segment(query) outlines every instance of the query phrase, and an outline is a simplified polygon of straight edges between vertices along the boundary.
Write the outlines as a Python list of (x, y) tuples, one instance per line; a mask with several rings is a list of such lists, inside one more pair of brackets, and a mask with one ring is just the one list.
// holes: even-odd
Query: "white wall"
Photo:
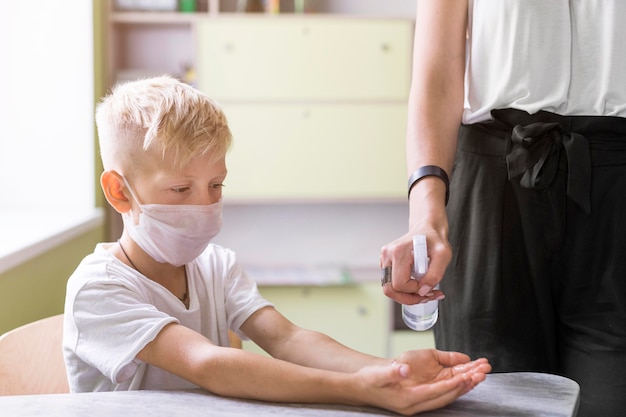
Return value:
[(93, 56), (93, 29), (92, 2), (87, 0), (29, 0), (25, 1), (0, 1), (0, 217), (7, 210), (29, 208), (77, 210), (94, 207)]

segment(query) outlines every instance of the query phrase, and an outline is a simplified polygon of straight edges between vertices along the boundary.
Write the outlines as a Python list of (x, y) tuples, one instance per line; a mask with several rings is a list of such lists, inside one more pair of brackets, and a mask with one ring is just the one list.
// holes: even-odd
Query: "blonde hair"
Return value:
[(96, 118), (102, 162), (105, 170), (117, 170), (125, 174), (142, 164), (147, 151), (156, 150), (163, 159), (167, 155), (174, 165), (174, 169), (181, 169), (187, 165), (194, 156), (211, 154), (213, 163), (224, 156), (230, 147), (232, 136), (225, 116), (218, 104), (200, 91), (169, 76), (164, 76), (139, 80), (117, 85), (110, 94), (103, 99), (96, 108)]

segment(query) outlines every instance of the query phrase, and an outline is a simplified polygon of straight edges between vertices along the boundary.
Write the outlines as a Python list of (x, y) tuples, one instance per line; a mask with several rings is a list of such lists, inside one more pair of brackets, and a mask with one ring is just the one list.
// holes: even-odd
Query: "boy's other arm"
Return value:
[[(138, 359), (184, 378), (216, 394), (233, 397), (282, 402), (335, 403), (339, 404), (376, 406), (408, 415), (423, 411), (441, 407), (453, 401), (484, 379), (485, 368), (480, 363), (448, 364), (443, 364), (446, 372), (440, 372), (438, 377), (428, 381), (415, 382), (412, 368), (419, 368), (418, 364), (410, 360), (405, 363), (391, 363), (383, 359), (373, 358), (383, 366), (367, 366), (356, 372), (340, 372), (314, 368), (315, 364), (324, 364), (345, 369), (356, 367), (358, 363), (367, 363), (369, 356), (356, 353), (317, 333), (301, 331), (272, 308), (268, 307), (258, 311), (244, 323), (241, 330), (284, 359), (300, 361), (309, 365), (304, 366), (236, 349), (217, 346), (203, 336), (179, 324), (169, 324), (137, 355)], [(287, 336), (279, 336), (273, 343), (268, 340), (292, 326), (296, 328), (286, 332)], [(337, 360), (323, 357), (338, 351), (343, 359)], [(302, 346), (305, 340), (310, 340), (312, 346)], [(316, 356), (317, 358), (307, 360), (305, 356)], [(289, 349), (301, 351), (288, 353)], [(287, 343), (285, 347), (280, 347), (280, 343)], [(277, 328), (271, 328), (272, 322)]]
[(266, 307), (256, 312), (242, 325), (241, 330), (258, 345), (273, 357), (308, 367), (343, 372), (355, 372), (366, 366), (377, 365), (390, 365), (392, 360), (384, 359), (358, 352), (343, 345), (325, 334), (296, 326), (275, 309), (271, 307)]
[[(138, 353), (137, 358), (145, 362), (163, 369), (190, 381), (214, 393), (225, 396), (282, 402), (324, 402), (350, 404), (365, 404), (359, 398), (357, 386), (364, 384), (358, 382), (354, 374), (334, 372), (311, 368), (237, 349), (218, 346), (200, 334), (179, 324), (168, 324), (155, 338)], [(402, 379), (398, 374), (397, 379)]]

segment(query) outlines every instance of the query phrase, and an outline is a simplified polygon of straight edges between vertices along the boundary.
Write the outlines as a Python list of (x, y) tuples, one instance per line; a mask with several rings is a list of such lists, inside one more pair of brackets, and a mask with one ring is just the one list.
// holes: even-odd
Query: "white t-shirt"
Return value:
[(533, 113), (543, 110), (565, 115), (605, 115), (626, 117), (626, 0), (470, 0), (466, 75), (465, 84), (466, 92), (463, 122), (467, 124), (490, 119), (491, 109), (514, 108)]
[(235, 254), (230, 250), (212, 244), (195, 260), (187, 265), (189, 309), (175, 296), (161, 285), (143, 276), (117, 259), (106, 250), (111, 244), (98, 244), (94, 252), (83, 260), (68, 281), (65, 308), (63, 348), (71, 392), (80, 392), (147, 389), (183, 389), (197, 387), (190, 382), (136, 359), (136, 355), (169, 323), (179, 323), (203, 335), (219, 346), (228, 346), (228, 329), (233, 329), (242, 339), (248, 340), (238, 329), (256, 310), (272, 305), (260, 295), (254, 282), (247, 278), (236, 262)]

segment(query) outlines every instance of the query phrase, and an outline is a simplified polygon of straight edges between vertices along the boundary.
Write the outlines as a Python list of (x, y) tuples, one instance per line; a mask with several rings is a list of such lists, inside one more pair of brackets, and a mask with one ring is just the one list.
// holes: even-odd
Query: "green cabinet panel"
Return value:
[(197, 25), (197, 80), (199, 88), (219, 100), (405, 100), (409, 87), (413, 23), (409, 20), (348, 18), (230, 19), (201, 20)]
[(250, 104), (226, 104), (224, 108), (234, 136), (233, 147), (227, 157), (228, 176), (226, 180), (225, 194), (230, 199), (259, 199), (388, 198), (404, 198), (406, 193), (406, 178), (404, 158), (404, 135), (406, 123), (406, 106), (402, 104), (363, 104), (289, 105), (281, 104), (261, 106)]
[(413, 22), (406, 19), (293, 17), (277, 19), (257, 18), (239, 18), (201, 19), (196, 24), (197, 87), (222, 104), (233, 132), (235, 144), (226, 161), (230, 170), (226, 191), (228, 198), (243, 201), (284, 200), (363, 199), (397, 199), (405, 197), (406, 178), (404, 149), (408, 94), (410, 83), (411, 53)]

